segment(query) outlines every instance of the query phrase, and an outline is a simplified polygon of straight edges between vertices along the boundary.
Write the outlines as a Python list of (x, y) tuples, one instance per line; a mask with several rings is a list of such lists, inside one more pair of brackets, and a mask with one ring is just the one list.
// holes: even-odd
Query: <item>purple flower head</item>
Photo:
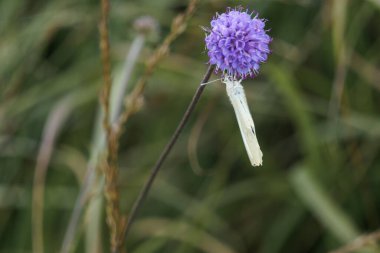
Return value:
[(269, 44), (272, 40), (265, 29), (265, 20), (261, 19), (257, 15), (252, 18), (252, 14), (240, 9), (227, 9), (227, 12), (216, 16), (211, 22), (211, 28), (206, 30), (207, 34), (205, 40), (209, 58), (209, 64), (216, 64), (216, 70), (222, 71), (224, 75), (230, 76), (235, 79), (244, 79), (249, 76), (253, 77), (258, 73), (261, 63), (266, 61), (269, 53), (270, 53)]

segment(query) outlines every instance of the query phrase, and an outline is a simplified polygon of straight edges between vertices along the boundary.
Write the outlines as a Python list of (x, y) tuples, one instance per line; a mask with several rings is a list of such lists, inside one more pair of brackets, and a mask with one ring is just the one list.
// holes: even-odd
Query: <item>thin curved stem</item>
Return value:
[(144, 185), (138, 197), (133, 206), (123, 233), (124, 239), (126, 241), (129, 232), (132, 224), (135, 218), (153, 183), (155, 178), (159, 171), (163, 163), (166, 159), (172, 148), (176, 142), (178, 138), (200, 98), (207, 83), (214, 69), (214, 65), (210, 65), (204, 77), (196, 91), (188, 107), (175, 131), (172, 136), (170, 140), (165, 147), (156, 163), (151, 170), (150, 176)]
[(43, 223), (44, 201), (44, 197), (46, 178), (48, 169), (55, 146), (56, 139), (59, 134), (62, 127), (73, 108), (73, 100), (72, 96), (68, 96), (57, 103), (57, 105), (51, 110), (44, 127), (43, 134), (38, 154), (34, 177), (32, 200), (32, 231), (33, 253), (43, 253), (44, 251)]

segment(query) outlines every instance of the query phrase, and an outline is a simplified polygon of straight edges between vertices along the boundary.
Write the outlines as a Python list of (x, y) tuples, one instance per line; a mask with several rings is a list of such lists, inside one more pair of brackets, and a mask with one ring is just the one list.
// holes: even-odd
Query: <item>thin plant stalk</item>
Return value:
[(336, 75), (333, 83), (333, 87), (331, 93), (331, 97), (329, 105), (329, 115), (331, 119), (337, 119), (340, 113), (342, 102), (343, 95), (345, 84), (347, 72), (347, 59), (348, 57), (347, 52), (344, 45), (343, 45), (341, 49), (342, 53), (337, 57), (339, 57), (337, 66), (336, 71)]
[(122, 72), (121, 80), (115, 83), (115, 88), (111, 90), (111, 98), (112, 96), (111, 105), (111, 122), (115, 122), (120, 114), (122, 110), (123, 101), (128, 85), (132, 72), (143, 47), (145, 43), (145, 34), (140, 32), (134, 39), (131, 45), (128, 53), (126, 56), (123, 67)]
[(134, 203), (131, 211), (123, 234), (124, 236), (124, 240), (126, 241), (129, 232), (135, 218), (152, 186), (155, 179), (164, 162), (172, 149), (189, 118), (194, 109), (198, 102), (202, 94), (213, 71), (214, 67), (213, 65), (210, 65), (204, 77), (196, 91), (190, 103), (174, 133), (162, 152), (159, 158), (156, 163), (151, 170), (151, 172), (147, 180), (139, 194), (138, 198)]
[(331, 98), (329, 106), (329, 116), (333, 119), (337, 119), (340, 113), (347, 72), (347, 50), (345, 42), (345, 31), (347, 15), (348, 0), (333, 0), (332, 3), (332, 10), (331, 14), (333, 15), (332, 24), (332, 29), (333, 45), (334, 49), (335, 57), (337, 61), (335, 79), (333, 83)]
[(51, 111), (46, 122), (43, 132), (43, 135), (37, 158), (37, 162), (35, 171), (32, 202), (32, 231), (33, 253), (44, 253), (43, 224), (44, 194), (45, 190), (45, 184), (48, 167), (55, 147), (55, 143), (57, 136), (58, 136), (63, 125), (67, 119), (72, 109), (72, 104), (73, 100), (71, 95), (59, 101), (55, 107)]
[[(101, 0), (101, 16), (99, 24), (100, 48), (102, 66), (103, 78), (104, 79), (103, 84), (102, 91), (100, 95), (100, 103), (103, 110), (102, 121), (107, 143), (109, 142), (112, 132), (112, 128), (110, 120), (110, 95), (112, 87), (110, 46), (109, 35), (109, 29), (108, 25), (109, 21), (109, 16), (110, 4), (109, 0)], [(101, 252), (101, 231), (100, 227), (101, 205), (102, 199), (96, 199), (100, 201), (93, 201), (90, 206), (89, 210), (91, 214), (96, 214), (90, 219), (92, 220), (87, 228), (86, 241), (86, 248), (87, 252)], [(96, 181), (97, 184), (101, 185), (103, 177), (97, 177)], [(107, 152), (105, 160), (109, 158)], [(93, 203), (97, 203), (94, 209)], [(95, 223), (98, 226), (93, 227)]]

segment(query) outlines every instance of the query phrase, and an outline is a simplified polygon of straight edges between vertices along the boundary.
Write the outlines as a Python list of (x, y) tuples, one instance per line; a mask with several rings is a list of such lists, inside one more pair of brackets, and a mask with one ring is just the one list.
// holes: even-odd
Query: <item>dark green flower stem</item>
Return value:
[(167, 157), (177, 140), (179, 136), (182, 131), (195, 107), (198, 102), (214, 69), (214, 65), (210, 65), (208, 69), (194, 95), (177, 128), (173, 134), (170, 140), (165, 147), (156, 163), (151, 170), (150, 176), (143, 187), (138, 197), (133, 206), (128, 219), (124, 232), (124, 238), (126, 242), (126, 240), (132, 224), (140, 208), (153, 184), (154, 180)]

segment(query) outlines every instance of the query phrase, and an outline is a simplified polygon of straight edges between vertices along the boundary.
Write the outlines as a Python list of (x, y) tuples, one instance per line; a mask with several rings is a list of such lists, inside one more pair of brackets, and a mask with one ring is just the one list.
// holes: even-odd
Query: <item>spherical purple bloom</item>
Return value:
[(222, 71), (224, 75), (230, 76), (235, 79), (243, 79), (249, 76), (254, 77), (258, 72), (261, 63), (266, 61), (269, 53), (270, 53), (269, 44), (272, 40), (265, 29), (265, 20), (258, 18), (258, 15), (253, 17), (248, 12), (237, 9), (228, 9), (227, 12), (216, 16), (211, 22), (211, 29), (206, 29), (207, 35), (205, 40), (209, 58), (209, 64), (216, 64), (216, 70)]

